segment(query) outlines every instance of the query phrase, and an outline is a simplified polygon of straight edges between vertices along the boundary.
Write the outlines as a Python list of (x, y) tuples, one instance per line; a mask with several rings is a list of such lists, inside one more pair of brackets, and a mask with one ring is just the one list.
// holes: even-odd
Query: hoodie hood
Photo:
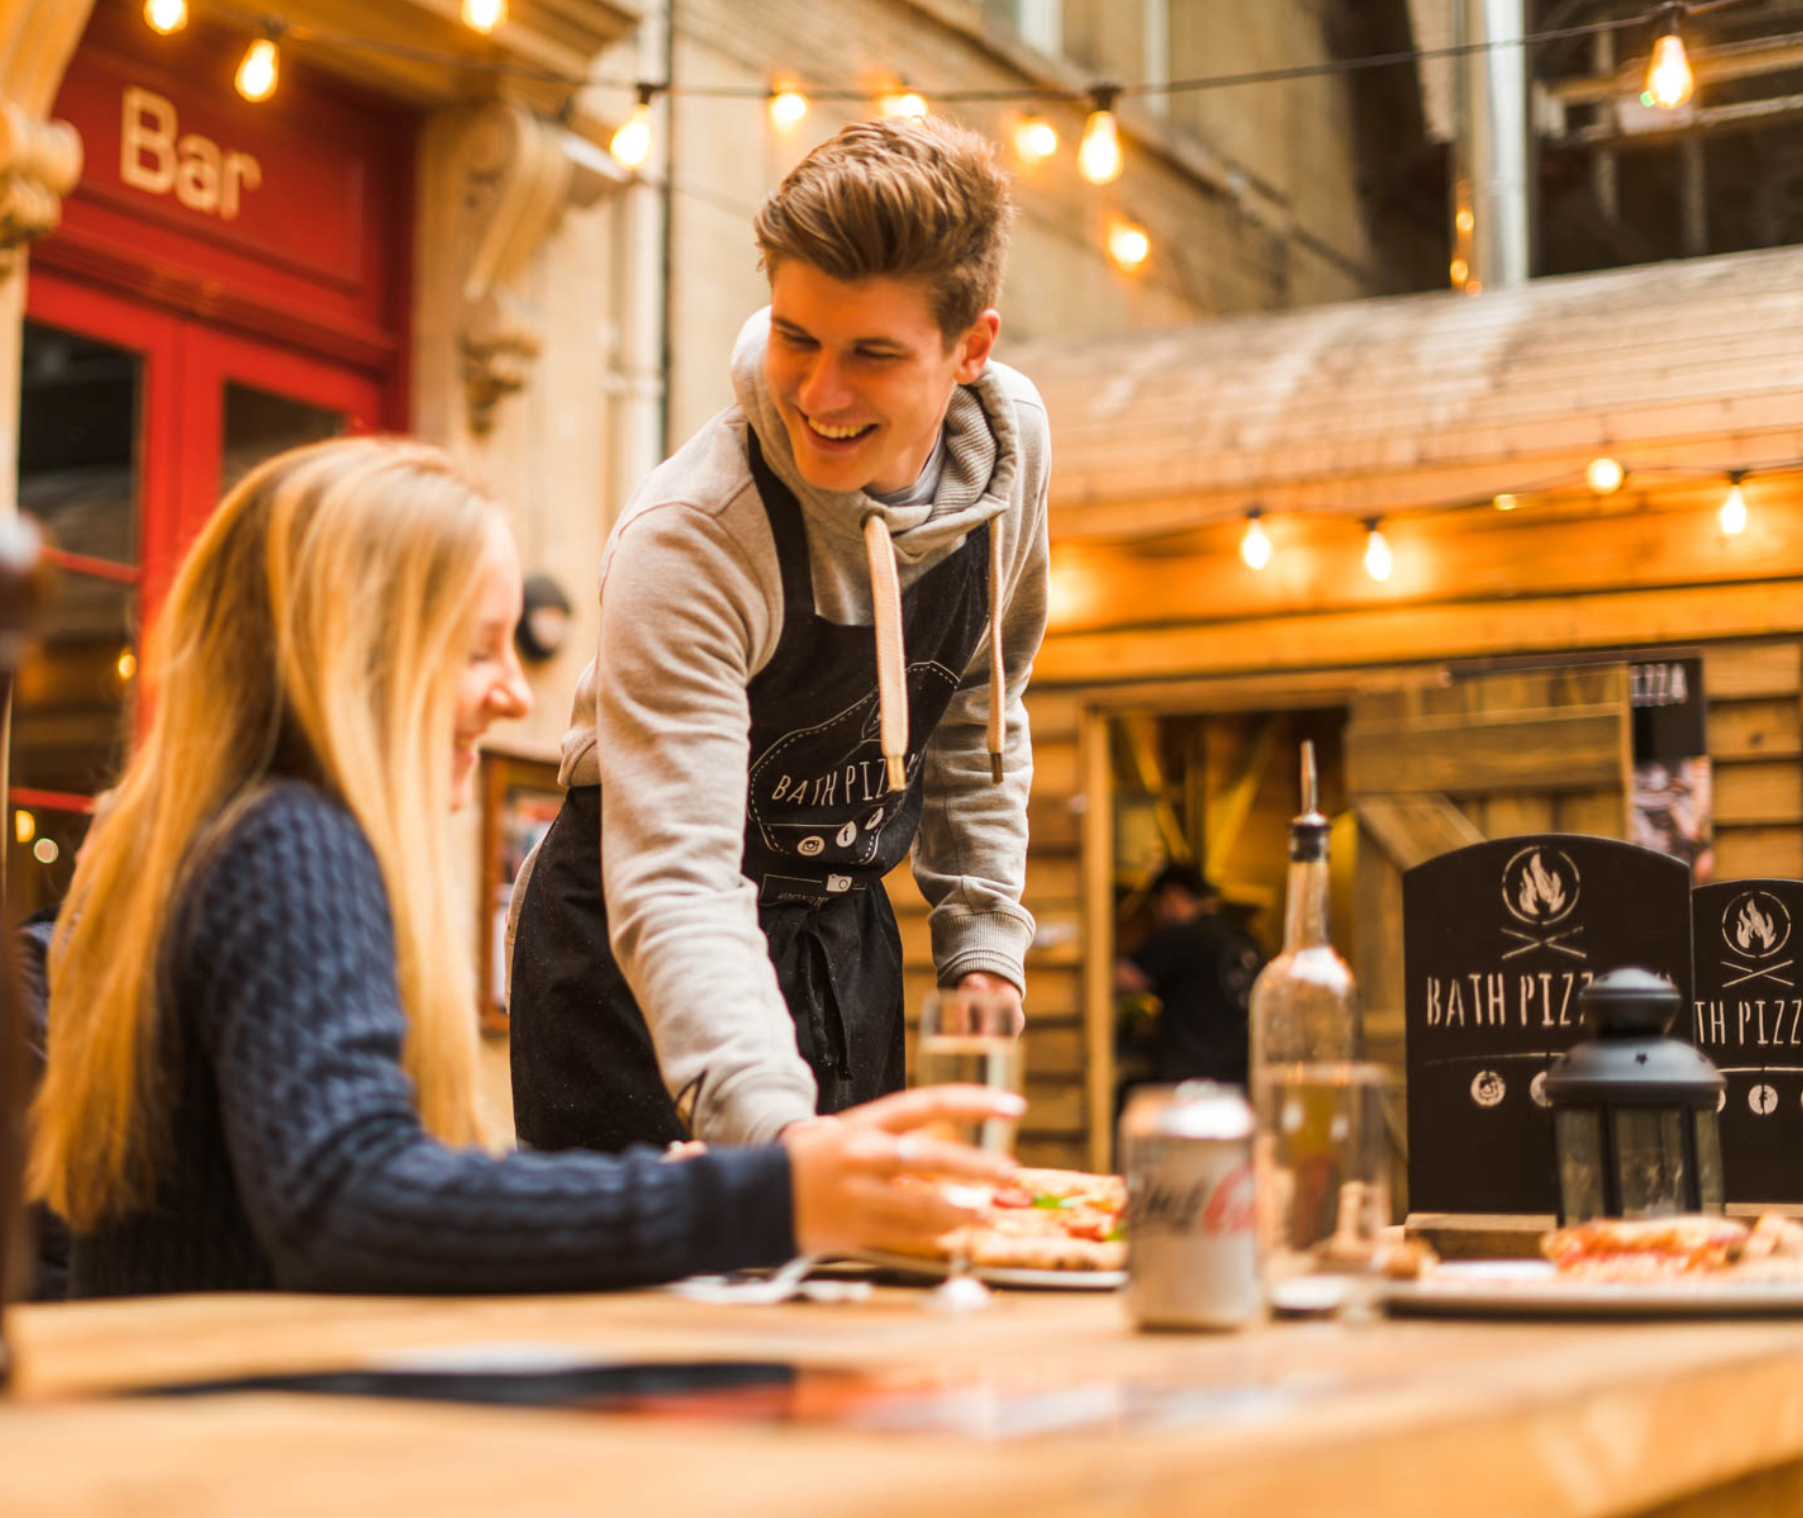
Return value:
[(735, 399), (756, 432), (767, 463), (800, 502), (811, 528), (851, 544), (863, 537), (866, 521), (874, 513), (888, 530), (897, 558), (912, 563), (949, 548), (965, 535), (1004, 510), (1013, 494), (1022, 465), (1015, 412), (996, 376), (987, 369), (973, 384), (955, 388), (944, 422), (945, 466), (933, 501), (927, 505), (888, 506), (863, 491), (829, 492), (810, 485), (797, 469), (785, 424), (765, 382), (764, 360), (769, 331), (769, 311), (766, 307), (747, 320), (736, 341), (730, 367)]

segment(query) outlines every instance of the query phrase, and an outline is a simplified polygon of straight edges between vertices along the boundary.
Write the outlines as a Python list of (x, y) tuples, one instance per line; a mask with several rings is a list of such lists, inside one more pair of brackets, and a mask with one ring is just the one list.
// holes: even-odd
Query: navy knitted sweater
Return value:
[(782, 1147), (715, 1151), (674, 1164), (643, 1148), (620, 1155), (517, 1152), (500, 1157), (443, 1146), (422, 1130), (400, 1059), (406, 1024), (398, 996), (392, 926), (380, 867), (352, 815), (318, 788), (285, 781), (252, 805), (211, 853), (172, 919), (158, 1073), (172, 1140), (154, 1199), (146, 1208), (74, 1241), (71, 1296), (233, 1289), (427, 1293), (605, 1289), (782, 1260), (794, 1252), (788, 1158)]

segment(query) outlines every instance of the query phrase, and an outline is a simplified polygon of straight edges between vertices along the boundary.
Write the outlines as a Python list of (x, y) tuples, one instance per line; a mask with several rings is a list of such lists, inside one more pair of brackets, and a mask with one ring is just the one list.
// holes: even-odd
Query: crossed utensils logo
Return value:
[(1733, 895), (1724, 910), (1720, 932), (1729, 952), (1721, 961), (1723, 969), (1737, 977), (1723, 982), (1724, 991), (1757, 980), (1766, 980), (1793, 990), (1796, 982), (1781, 973), (1795, 966), (1795, 955), (1778, 961), (1777, 956), (1786, 949), (1792, 930), (1791, 916), (1782, 902), (1770, 892), (1752, 888)]
[(1502, 932), (1517, 943), (1500, 957), (1507, 961), (1543, 948), (1583, 963), (1588, 953), (1571, 942), (1583, 934), (1583, 925), (1558, 926), (1570, 920), (1580, 895), (1581, 879), (1575, 863), (1563, 850), (1532, 844), (1513, 855), (1503, 869), (1501, 885), (1503, 902), (1510, 915), (1528, 931), (1504, 925)]

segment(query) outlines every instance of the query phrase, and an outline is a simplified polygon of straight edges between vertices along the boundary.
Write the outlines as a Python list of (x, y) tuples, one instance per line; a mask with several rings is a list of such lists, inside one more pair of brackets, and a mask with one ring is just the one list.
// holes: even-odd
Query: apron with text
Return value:
[[(882, 878), (906, 856), (922, 812), (921, 755), (983, 638), (988, 620), (987, 523), (902, 593), (910, 733), (906, 791), (885, 791), (872, 629), (834, 624), (816, 615), (807, 537), (800, 504), (764, 462), (754, 434), (747, 432), (751, 470), (770, 523), (782, 574), (783, 624), (776, 652), (748, 686), (751, 753), (742, 874), (757, 887), (759, 923), (796, 1029), (797, 1047), (819, 1083), (819, 1111), (832, 1113), (904, 1085), (901, 945)], [(609, 950), (599, 870), (601, 797), (597, 786), (570, 789), (526, 883), (514, 946), (511, 1049), (516, 1126), (521, 1140), (538, 1148), (618, 1148), (683, 1139), (698, 1091), (682, 1091), (680, 1111), (662, 1082), (646, 1022)]]

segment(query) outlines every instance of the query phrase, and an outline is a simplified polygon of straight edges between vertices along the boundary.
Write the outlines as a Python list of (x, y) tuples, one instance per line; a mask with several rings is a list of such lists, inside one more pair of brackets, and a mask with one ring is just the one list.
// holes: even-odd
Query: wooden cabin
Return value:
[[(1272, 949), (1281, 935), (1285, 823), (1296, 807), (1296, 741), (1313, 736), (1323, 759), (1324, 804), (1335, 816), (1335, 936), (1362, 981), (1367, 1046), (1401, 1071), (1400, 871), (1466, 841), (1546, 828), (1629, 837), (1631, 666), (1683, 654), (1703, 661), (1717, 879), (1803, 871), (1803, 250), (1777, 250), (1546, 280), (1477, 297), (1431, 294), (1216, 321), (1161, 333), (1028, 345), (1006, 355), (1040, 385), (1053, 423), (1051, 627), (1030, 690), (1036, 761), (1026, 898), (1041, 926), (1029, 972), (1029, 1112), (1021, 1156), (1037, 1163), (1107, 1164), (1115, 1087), (1115, 1005), (1110, 985), (1118, 903), (1170, 852), (1202, 861)], [(916, 1006), (931, 974), (924, 909), (902, 870), (894, 881)], [(1375, 581), (1362, 563), (1373, 518), (1394, 557), (1391, 577)], [(1238, 551), (1254, 507), (1273, 551), (1254, 571)], [(1747, 509), (1744, 531), (1725, 533), (1719, 509), (1737, 477)], [(1604, 495), (1586, 477), (1596, 458), (1617, 460), (1625, 479)]]

